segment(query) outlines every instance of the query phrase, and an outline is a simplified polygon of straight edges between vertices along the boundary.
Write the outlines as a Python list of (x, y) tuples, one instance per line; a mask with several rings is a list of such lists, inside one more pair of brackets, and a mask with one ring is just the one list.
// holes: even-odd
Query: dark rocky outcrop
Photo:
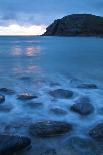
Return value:
[(26, 105), (27, 109), (29, 106), (29, 108), (34, 109), (42, 108), (43, 107), (43, 103), (42, 103), (31, 101), (32, 102), (27, 102)]
[(94, 108), (92, 104), (90, 103), (90, 99), (87, 97), (81, 97), (80, 99), (76, 101), (76, 103), (71, 106), (71, 110), (78, 113), (82, 115), (87, 115), (91, 114), (94, 110)]
[(31, 134), (35, 136), (36, 135), (40, 137), (48, 137), (57, 136), (63, 134), (67, 132), (70, 132), (72, 129), (72, 125), (69, 123), (58, 121), (39, 121), (41, 122), (37, 122), (32, 124), (31, 125), (29, 130)]
[(81, 84), (77, 86), (77, 88), (86, 89), (97, 89), (98, 88), (96, 84)]
[(5, 102), (5, 96), (0, 94), (0, 104), (4, 102)]
[(55, 22), (48, 27), (47, 28), (45, 34), (44, 32), (44, 36), (103, 36), (103, 17), (93, 15), (89, 14), (72, 14), (74, 15), (69, 15), (62, 18), (63, 19), (58, 19), (54, 21)]
[(24, 93), (19, 95), (18, 94), (17, 99), (22, 100), (30, 100), (38, 97), (35, 95), (33, 95), (29, 93)]
[(25, 137), (16, 136), (8, 135), (0, 135), (0, 155), (12, 155), (17, 152), (21, 151), (21, 150), (26, 148), (27, 147), (31, 144), (31, 140), (29, 138)]
[(11, 89), (5, 88), (0, 88), (0, 93), (7, 95), (11, 95), (15, 93), (15, 91)]
[(67, 99), (72, 97), (73, 96), (73, 92), (68, 90), (59, 89), (55, 89), (57, 90), (51, 91), (49, 93), (50, 95), (57, 98), (67, 98)]
[(98, 124), (92, 128), (89, 132), (89, 135), (94, 139), (98, 141), (102, 141), (103, 143), (103, 123), (100, 123)]

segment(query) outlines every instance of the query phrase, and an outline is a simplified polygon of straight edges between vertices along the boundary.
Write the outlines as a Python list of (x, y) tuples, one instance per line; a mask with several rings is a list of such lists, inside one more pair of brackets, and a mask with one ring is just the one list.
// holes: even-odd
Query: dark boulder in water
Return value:
[(30, 138), (17, 136), (9, 135), (0, 135), (0, 155), (13, 155), (13, 154), (22, 150), (28, 147), (31, 143), (31, 142)]
[(0, 104), (4, 102), (5, 102), (5, 96), (0, 94)]
[(6, 95), (11, 95), (15, 93), (15, 91), (7, 88), (0, 88), (0, 93), (2, 93)]
[(42, 103), (31, 101), (32, 102), (28, 102), (27, 101), (26, 106), (32, 109), (42, 108), (43, 107), (43, 103)]
[(63, 98), (67, 99), (72, 97), (73, 96), (73, 92), (68, 90), (59, 89), (55, 89), (57, 90), (51, 91), (49, 93), (50, 95), (57, 98)]
[(24, 93), (19, 95), (18, 94), (17, 99), (22, 100), (30, 100), (38, 97), (35, 95), (33, 95), (29, 93)]
[(98, 141), (102, 141), (103, 143), (103, 123), (98, 123), (97, 125), (92, 128), (89, 132), (89, 135), (94, 139)]
[(97, 89), (98, 88), (96, 84), (81, 84), (76, 88), (87, 89)]
[(87, 115), (91, 114), (94, 110), (94, 108), (92, 104), (90, 103), (90, 99), (87, 97), (83, 97), (81, 98), (77, 101), (76, 102), (76, 103), (72, 105), (70, 109), (73, 111), (78, 113), (82, 115)]
[(36, 136), (36, 135), (40, 137), (48, 137), (57, 136), (71, 131), (72, 129), (72, 125), (70, 123), (58, 121), (39, 121), (41, 122), (37, 122), (32, 124), (31, 125), (29, 130), (32, 135)]

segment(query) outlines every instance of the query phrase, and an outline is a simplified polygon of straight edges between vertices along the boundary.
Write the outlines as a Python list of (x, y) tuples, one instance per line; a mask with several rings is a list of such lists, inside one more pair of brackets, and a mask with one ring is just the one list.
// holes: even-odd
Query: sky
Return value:
[(50, 24), (56, 19), (60, 18), (66, 15), (78, 13), (89, 13), (97, 15), (103, 16), (103, 0), (0, 0), (0, 35), (39, 35), (45, 32), (47, 26)]

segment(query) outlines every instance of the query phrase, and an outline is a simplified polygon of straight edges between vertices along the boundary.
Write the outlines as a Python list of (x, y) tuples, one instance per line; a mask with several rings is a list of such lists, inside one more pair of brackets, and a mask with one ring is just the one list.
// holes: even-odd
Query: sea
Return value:
[[(53, 149), (56, 149), (58, 155), (68, 155), (66, 149), (62, 148), (62, 143), (68, 138), (68, 134), (59, 137), (43, 139), (31, 136), (29, 132), (29, 127), (31, 123), (45, 120), (49, 120), (64, 121), (71, 123), (74, 127), (73, 131), (71, 132), (71, 136), (77, 135), (79, 136), (88, 137), (88, 132), (92, 126), (99, 122), (103, 122), (103, 38), (95, 37), (54, 37), (32, 36), (1, 36), (0, 39), (0, 88), (6, 88), (14, 90), (16, 94), (10, 95), (5, 94), (5, 102), (0, 105), (0, 133), (7, 134), (11, 134), (31, 137), (32, 141), (32, 148), (30, 148), (24, 152), (18, 154), (20, 155), (55, 155), (55, 150), (53, 154)], [(77, 113), (70, 110), (70, 108), (81, 96), (87, 96), (89, 97), (94, 108), (95, 109), (93, 113), (87, 116), (82, 116)], [(60, 89), (73, 91), (73, 97), (69, 99), (62, 98), (58, 99), (51, 96), (49, 92), (58, 89)], [(34, 99), (29, 101), (22, 101), (17, 98), (21, 93), (33, 94), (38, 97)], [(84, 89), (78, 88), (78, 86), (87, 83), (91, 83), (97, 85), (98, 89)], [(66, 115), (58, 114), (52, 112), (51, 109), (57, 107), (66, 111)], [(44, 151), (47, 149), (52, 150), (48, 153)], [(38, 103), (42, 106), (37, 106)], [(80, 154), (83, 155), (89, 155), (87, 154)], [(74, 153), (69, 155), (75, 155)]]

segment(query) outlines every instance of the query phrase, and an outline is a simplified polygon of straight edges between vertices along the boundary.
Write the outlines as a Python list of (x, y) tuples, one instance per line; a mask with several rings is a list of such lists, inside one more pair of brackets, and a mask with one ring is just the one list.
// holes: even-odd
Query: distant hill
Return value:
[(42, 35), (47, 36), (103, 36), (103, 17), (93, 15), (89, 14), (72, 14), (74, 15), (69, 15), (62, 18), (63, 19), (58, 19), (54, 21), (51, 25), (47, 27), (46, 32)]

